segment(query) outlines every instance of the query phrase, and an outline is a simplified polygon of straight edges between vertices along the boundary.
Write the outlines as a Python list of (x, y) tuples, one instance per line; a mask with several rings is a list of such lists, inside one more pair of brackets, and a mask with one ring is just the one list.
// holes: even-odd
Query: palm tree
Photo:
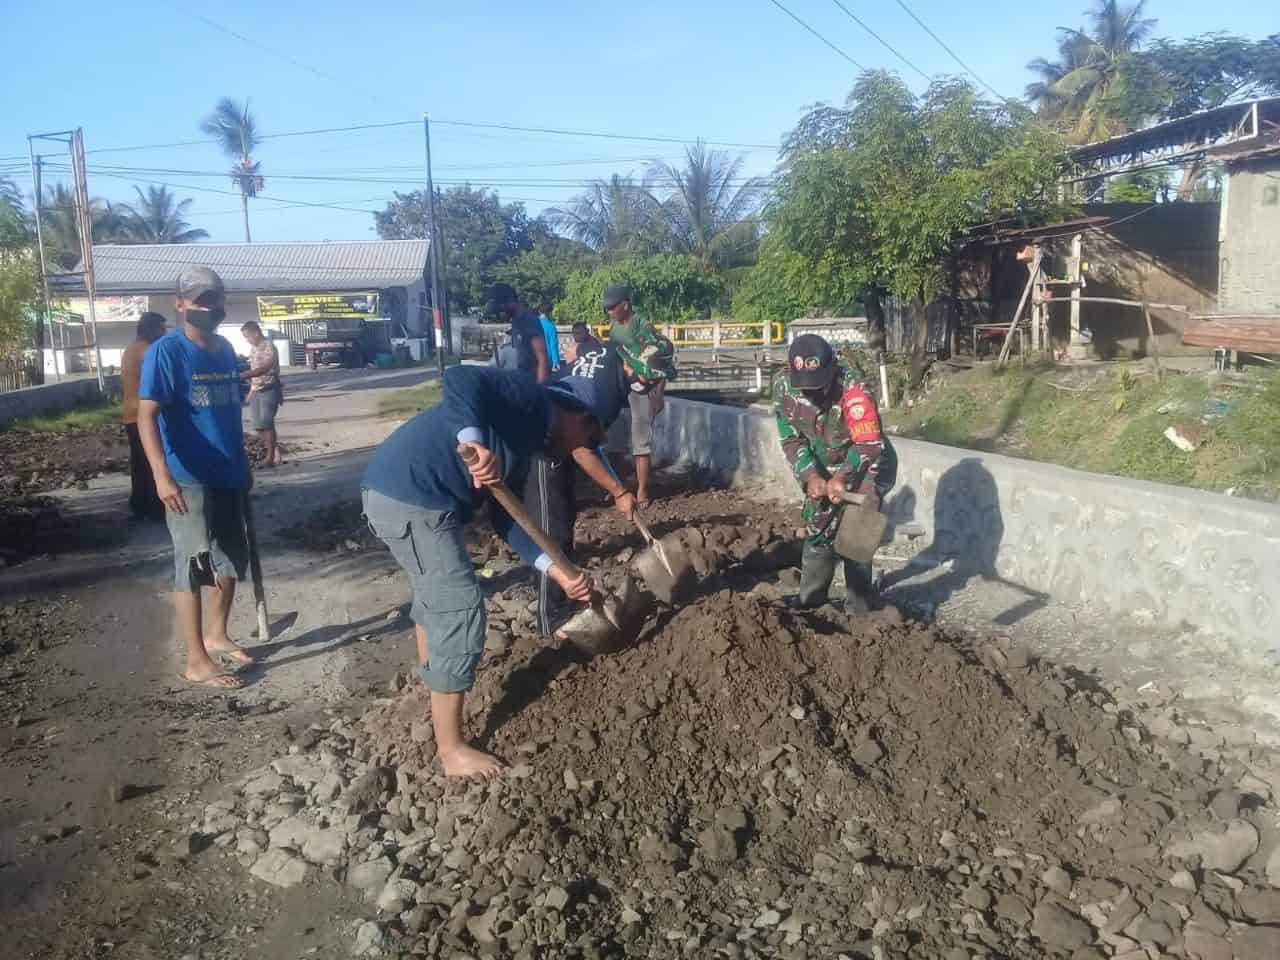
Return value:
[(701, 140), (686, 149), (686, 163), (681, 169), (668, 164), (657, 165), (653, 170), (654, 180), (670, 192), (661, 208), (670, 241), (676, 252), (697, 257), (705, 265), (724, 270), (753, 261), (760, 235), (760, 227), (757, 215), (765, 188), (764, 178), (740, 179), (743, 157), (735, 158), (723, 151), (709, 150)]
[(248, 99), (242, 105), (225, 96), (217, 102), (213, 112), (201, 123), (201, 130), (216, 139), (225, 154), (235, 160), (229, 174), (241, 194), (244, 223), (245, 241), (251, 242), (248, 209), (248, 199), (257, 196), (266, 183), (259, 172), (260, 163), (251, 156), (259, 144), (255, 120), (249, 112)]
[[(75, 214), (75, 194), (73, 189), (60, 183), (47, 186), (40, 212), (42, 233), (47, 257), (65, 271), (74, 269), (81, 256), (79, 231)], [(89, 203), (93, 238), (94, 243), (128, 242), (127, 226), (128, 219), (121, 206), (115, 206), (101, 198), (91, 198)]]
[(546, 211), (545, 218), (550, 225), (609, 259), (654, 253), (662, 249), (660, 204), (653, 194), (649, 178), (637, 180), (631, 176), (614, 174), (607, 180), (594, 180), (585, 192), (575, 197), (563, 207), (554, 207)]
[(1090, 23), (1088, 32), (1059, 27), (1059, 60), (1055, 62), (1037, 58), (1027, 66), (1041, 78), (1026, 87), (1026, 94), (1047, 116), (1067, 127), (1069, 139), (1081, 143), (1101, 139), (1123, 131), (1124, 123), (1110, 114), (1106, 98), (1118, 76), (1124, 58), (1139, 48), (1152, 32), (1157, 21), (1144, 17), (1146, 0), (1123, 6), (1116, 0), (1097, 0), (1097, 6), (1086, 14)]
[(179, 201), (164, 185), (148, 187), (145, 195), (140, 187), (135, 187), (139, 203), (135, 205), (121, 205), (127, 218), (126, 228), (132, 240), (141, 243), (190, 243), (208, 238), (208, 232), (202, 229), (191, 228), (185, 217), (192, 202), (190, 198)]

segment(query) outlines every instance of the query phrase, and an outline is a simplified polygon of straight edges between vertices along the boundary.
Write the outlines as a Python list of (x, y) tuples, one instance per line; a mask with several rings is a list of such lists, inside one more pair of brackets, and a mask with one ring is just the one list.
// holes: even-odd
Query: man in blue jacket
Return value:
[[(412, 611), (423, 678), (431, 691), (432, 722), (440, 761), (447, 776), (493, 776), (502, 766), (496, 758), (467, 744), (462, 735), (463, 699), (473, 683), (484, 645), (486, 615), (482, 591), (464, 543), (463, 530), (482, 499), (485, 486), (502, 481), (515, 490), (522, 489), (532, 461), (541, 456), (591, 458), (626, 399), (625, 375), (618, 364), (611, 378), (570, 377), (541, 386), (526, 374), (478, 366), (459, 366), (445, 370), (441, 402), (402, 425), (376, 451), (362, 480), (364, 511), (371, 527), (409, 576), (413, 587)], [(572, 576), (554, 564), (495, 502), (490, 510), (494, 527), (528, 565), (550, 577), (574, 601), (588, 601), (595, 587), (585, 573)], [(477, 458), (469, 468), (459, 456), (459, 445), (469, 445)], [(626, 496), (619, 508), (635, 507)]]

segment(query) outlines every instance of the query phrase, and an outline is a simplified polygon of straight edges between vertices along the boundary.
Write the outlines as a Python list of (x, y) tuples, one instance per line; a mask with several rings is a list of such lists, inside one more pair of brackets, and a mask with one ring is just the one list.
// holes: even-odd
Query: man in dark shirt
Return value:
[[(514, 368), (522, 372), (533, 374), (538, 384), (550, 378), (552, 368), (549, 359), (543, 327), (537, 312), (526, 308), (513, 288), (507, 284), (497, 283), (490, 292), (489, 312), (504, 318), (510, 322), (510, 351), (514, 360)], [(502, 359), (503, 353), (500, 349), (498, 366), (508, 368), (509, 361)]]
[[(447, 776), (493, 776), (500, 768), (499, 760), (467, 744), (462, 735), (463, 697), (473, 684), (485, 637), (485, 600), (464, 543), (463, 530), (481, 500), (484, 487), (501, 480), (514, 490), (521, 490), (535, 457), (591, 457), (625, 401), (626, 383), (573, 377), (540, 386), (523, 373), (473, 366), (459, 366), (445, 370), (441, 403), (403, 424), (374, 453), (362, 481), (364, 512), (373, 531), (385, 542), (412, 582), (419, 662), (431, 695), (432, 722), (440, 761)], [(509, 542), (525, 563), (548, 575), (572, 600), (588, 600), (594, 587), (584, 573), (574, 577), (555, 565), (495, 502), (490, 510), (495, 530)], [(459, 445), (469, 445), (477, 461), (468, 467), (459, 455)]]

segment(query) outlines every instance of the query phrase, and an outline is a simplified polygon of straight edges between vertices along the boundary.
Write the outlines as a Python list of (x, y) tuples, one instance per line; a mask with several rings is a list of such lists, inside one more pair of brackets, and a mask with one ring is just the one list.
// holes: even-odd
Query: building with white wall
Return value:
[[(282, 363), (289, 363), (291, 351), (281, 342), (299, 340), (297, 324), (259, 316), (259, 297), (377, 294), (378, 310), (389, 338), (429, 336), (430, 314), (424, 282), (428, 240), (399, 240), (205, 244), (94, 245), (98, 341), (104, 368), (118, 367), (125, 347), (134, 339), (137, 320), (146, 311), (161, 313), (173, 324), (176, 318), (175, 292), (178, 275), (189, 265), (209, 266), (222, 277), (227, 293), (227, 316), (219, 331), (241, 355), (249, 353), (239, 329), (245, 321), (258, 320), (279, 347)], [(91, 352), (82, 348), (88, 341), (87, 326), (71, 323), (52, 330), (51, 346), (61, 348), (64, 335), (69, 349), (46, 351), (46, 374), (76, 372), (89, 369)], [(65, 301), (68, 314), (88, 320), (88, 304), (82, 275), (50, 278), (54, 294)]]

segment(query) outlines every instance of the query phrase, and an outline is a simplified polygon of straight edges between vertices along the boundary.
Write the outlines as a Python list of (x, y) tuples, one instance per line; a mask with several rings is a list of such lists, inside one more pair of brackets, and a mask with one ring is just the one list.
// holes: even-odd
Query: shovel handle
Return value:
[[(487, 490), (509, 515), (530, 537), (535, 543), (551, 560), (554, 565), (560, 567), (568, 578), (574, 579), (581, 573), (580, 569), (567, 558), (561, 549), (530, 517), (523, 504), (501, 480), (486, 486)], [(458, 446), (458, 455), (468, 467), (472, 466), (478, 458), (472, 446), (465, 444)]]
[(860, 506), (866, 501), (866, 495), (855, 492), (846, 490), (841, 493), (841, 499), (845, 502)]
[(632, 521), (647, 543), (651, 545), (657, 542), (645, 523), (641, 518), (637, 510), (633, 517)]

